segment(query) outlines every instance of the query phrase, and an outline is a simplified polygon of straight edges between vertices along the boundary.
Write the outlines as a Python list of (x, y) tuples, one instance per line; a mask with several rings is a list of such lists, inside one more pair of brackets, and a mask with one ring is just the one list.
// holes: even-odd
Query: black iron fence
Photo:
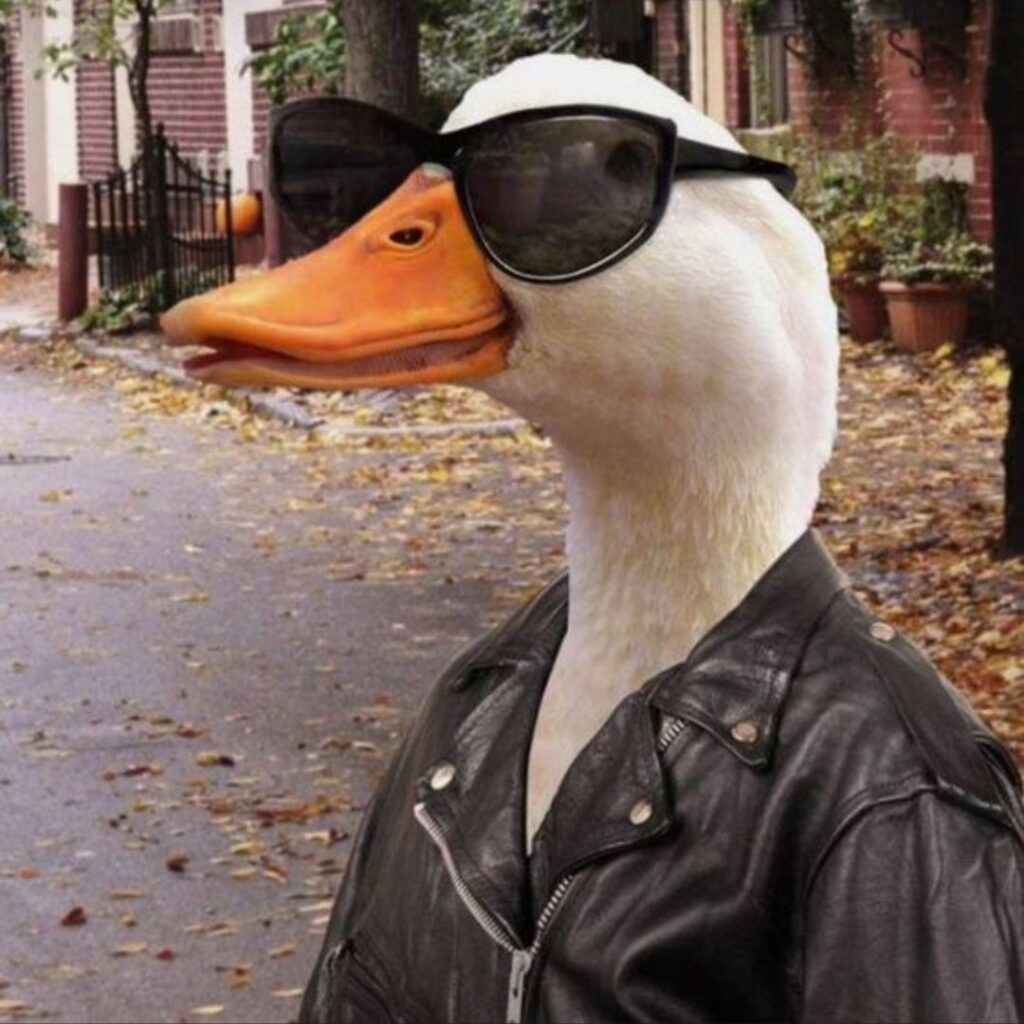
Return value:
[(235, 280), (233, 232), (231, 221), (231, 177), (229, 168), (222, 176), (203, 173), (198, 166), (181, 155), (176, 145), (167, 139), (161, 126), (131, 165), (93, 184), (92, 195), (100, 284), (104, 291), (129, 293), (136, 303), (154, 313), (167, 309), (179, 300)]

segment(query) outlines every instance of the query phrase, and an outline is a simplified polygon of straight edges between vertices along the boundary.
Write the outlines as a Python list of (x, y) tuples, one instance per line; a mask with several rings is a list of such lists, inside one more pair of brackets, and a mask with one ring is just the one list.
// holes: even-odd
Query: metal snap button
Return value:
[(429, 781), (431, 788), (437, 791), (445, 789), (455, 779), (456, 771), (455, 766), (448, 762), (441, 762), (431, 772)]
[(653, 814), (653, 805), (648, 799), (641, 799), (634, 804), (629, 813), (629, 820), (635, 826), (639, 826), (644, 824), (649, 821)]
[(759, 730), (756, 724), (748, 720), (741, 720), (733, 725), (731, 731), (732, 737), (737, 741), (744, 744), (750, 744), (756, 741), (759, 735)]
[(884, 642), (892, 641), (896, 635), (895, 629), (885, 622), (877, 621), (871, 624), (869, 632), (874, 639)]

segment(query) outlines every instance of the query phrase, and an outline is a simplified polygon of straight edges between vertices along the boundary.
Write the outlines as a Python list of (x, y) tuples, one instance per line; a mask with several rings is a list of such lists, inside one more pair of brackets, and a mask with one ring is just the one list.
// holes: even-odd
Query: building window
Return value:
[(750, 68), (751, 83), (750, 92), (750, 126), (756, 128), (770, 127), (786, 123), (789, 118), (789, 96), (785, 39), (783, 35), (756, 36)]
[(616, 60), (635, 64), (649, 72), (654, 68), (654, 30), (655, 8), (653, 0), (590, 0), (590, 22), (594, 38), (604, 54)]

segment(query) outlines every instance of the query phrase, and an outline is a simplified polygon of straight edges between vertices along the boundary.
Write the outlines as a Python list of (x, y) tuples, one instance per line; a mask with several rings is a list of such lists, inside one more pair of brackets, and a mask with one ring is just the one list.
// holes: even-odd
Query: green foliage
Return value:
[(494, 73), (516, 58), (551, 50), (580, 53), (593, 52), (593, 45), (582, 30), (586, 22), (586, 3), (582, 0), (550, 0), (542, 7), (527, 8), (520, 0), (435, 0), (427, 6), (426, 17), (421, 26), (421, 61), (422, 91), (427, 111), (426, 120), (431, 123), (441, 120), (457, 103), (466, 90), (475, 82)]
[(766, 19), (778, 0), (738, 0), (737, 4), (742, 21), (748, 32), (752, 34), (758, 33), (762, 28)]
[(992, 280), (992, 253), (988, 246), (978, 242), (964, 232), (957, 232), (938, 242), (929, 242), (917, 239), (890, 252), (884, 265), (883, 275), (886, 279), (904, 284), (941, 283), (981, 288)]
[(891, 134), (865, 140), (846, 139), (843, 150), (826, 149), (816, 136), (794, 136), (784, 156), (798, 168), (799, 184), (793, 200), (819, 232), (827, 248), (830, 272), (834, 279), (846, 278), (861, 284), (879, 277), (887, 253), (897, 240), (914, 231), (922, 216), (923, 198), (915, 177), (917, 153), (901, 145)]
[(297, 14), (284, 19), (279, 23), (276, 44), (255, 54), (247, 63), (256, 81), (265, 89), (272, 103), (278, 104), (295, 95), (313, 92), (335, 95), (340, 92), (344, 82), (346, 55), (346, 45), (341, 19), (341, 1), (335, 0), (326, 9), (312, 13)]
[(16, 264), (27, 265), (33, 259), (34, 251), (26, 236), (33, 222), (29, 213), (12, 199), (5, 195), (0, 195), (0, 258)]
[(956, 284), (971, 287), (980, 287), (990, 283), (992, 274), (992, 253), (989, 247), (972, 239), (967, 230), (967, 189), (964, 184), (935, 178), (920, 185), (920, 215), (913, 229), (890, 238), (885, 254), (883, 277), (904, 284), (931, 283)]
[[(586, 0), (548, 0), (543, 6), (527, 8), (521, 0), (421, 0), (421, 91), (424, 122), (437, 125), (472, 83), (491, 74), (518, 57), (553, 49), (587, 52), (591, 46), (580, 29), (585, 23)], [(345, 66), (345, 39), (342, 21), (343, 0), (333, 0), (325, 10), (284, 18), (278, 28), (277, 43), (251, 58), (248, 67), (274, 103), (309, 92), (337, 94), (343, 87)]]
[(160, 271), (140, 282), (121, 288), (103, 290), (94, 304), (87, 308), (80, 318), (80, 324), (85, 330), (103, 333), (125, 333), (152, 324), (155, 316), (175, 302), (211, 290), (221, 283), (213, 272), (182, 268), (174, 275), (173, 284), (166, 271)]
[[(860, 42), (859, 23), (856, 18), (858, 0), (736, 0), (742, 23), (745, 29), (748, 53), (755, 53), (755, 37), (764, 33), (772, 23), (775, 10), (781, 3), (796, 4), (796, 19), (801, 37), (800, 47), (809, 69), (818, 78), (830, 77), (838, 72), (853, 77), (858, 71)], [(755, 82), (755, 88), (763, 92), (763, 83)]]
[[(66, 81), (70, 72), (83, 61), (97, 60), (114, 66), (132, 69), (135, 51), (133, 34), (126, 26), (134, 26), (143, 12), (152, 18), (173, 5), (174, 0), (78, 0), (76, 7), (75, 30), (71, 39), (65, 42), (51, 44), (44, 49), (44, 55), (54, 75)], [(13, 9), (18, 7), (51, 16), (55, 14), (52, 4), (43, 4), (33, 0), (6, 0), (7, 6)], [(0, 15), (4, 8), (0, 4)]]
[(91, 332), (106, 333), (119, 333), (129, 330), (149, 321), (151, 316), (149, 299), (144, 288), (135, 285), (120, 289), (103, 290), (95, 303), (87, 308), (82, 314), (79, 321), (83, 329)]

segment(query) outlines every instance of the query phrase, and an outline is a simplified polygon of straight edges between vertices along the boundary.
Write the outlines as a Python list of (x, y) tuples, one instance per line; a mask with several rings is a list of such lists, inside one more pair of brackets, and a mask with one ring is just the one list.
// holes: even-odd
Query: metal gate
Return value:
[[(231, 177), (229, 168), (221, 180), (215, 172), (207, 175), (181, 154), (175, 144), (167, 140), (160, 125), (149, 144), (128, 168), (121, 169), (92, 185), (92, 195), (100, 284), (104, 291), (129, 292), (138, 303), (153, 313), (165, 310), (179, 300), (232, 281), (235, 276), (233, 233), (231, 218)], [(223, 222), (218, 226), (217, 209), (221, 209)]]

